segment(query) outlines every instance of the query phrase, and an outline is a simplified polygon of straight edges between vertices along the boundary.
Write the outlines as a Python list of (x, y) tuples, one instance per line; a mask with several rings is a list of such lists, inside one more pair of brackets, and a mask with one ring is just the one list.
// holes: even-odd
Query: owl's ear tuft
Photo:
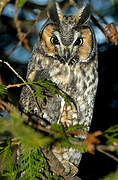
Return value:
[(82, 6), (75, 15), (76, 22), (79, 26), (80, 25), (84, 24), (88, 22), (90, 18), (90, 6), (88, 5), (84, 6)]
[(59, 3), (54, 2), (56, 1), (54, 0), (50, 2), (48, 6), (48, 13), (47, 14), (50, 19), (54, 22), (59, 23), (61, 20), (62, 22), (63, 17), (63, 14), (58, 4)]

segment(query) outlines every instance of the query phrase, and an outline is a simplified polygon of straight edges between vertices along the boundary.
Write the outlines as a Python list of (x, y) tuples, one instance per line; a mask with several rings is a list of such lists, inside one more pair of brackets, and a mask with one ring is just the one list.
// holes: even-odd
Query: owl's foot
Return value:
[(59, 161), (53, 153), (52, 151), (46, 148), (43, 148), (42, 151), (44, 154), (48, 162), (52, 172), (56, 173), (61, 179), (59, 180), (80, 180), (80, 178), (76, 176), (76, 175), (78, 171), (77, 167), (75, 166), (71, 163), (65, 160)]
[(61, 164), (64, 166), (65, 170), (65, 173), (68, 174), (68, 175), (73, 177), (74, 176), (78, 173), (78, 168), (74, 165), (68, 161), (64, 160), (60, 162), (62, 163)]

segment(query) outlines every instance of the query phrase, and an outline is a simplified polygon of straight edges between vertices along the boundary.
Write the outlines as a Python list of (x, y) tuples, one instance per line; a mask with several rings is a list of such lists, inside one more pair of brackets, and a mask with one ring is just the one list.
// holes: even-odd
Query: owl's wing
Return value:
[[(41, 112), (38, 102), (37, 104), (37, 99), (35, 95), (34, 94), (35, 89), (34, 88), (32, 85), (25, 85), (22, 89), (20, 97), (20, 101), (19, 102), (20, 108), (24, 113), (28, 114), (32, 114), (37, 116), (40, 117)], [(27, 70), (27, 76), (26, 78), (28, 82), (37, 81), (38, 81), (39, 77), (44, 76), (42, 75), (46, 73), (41, 73), (43, 72), (41, 67), (40, 66), (39, 61), (40, 63), (40, 58), (38, 62), (37, 61), (37, 52), (38, 54), (37, 43), (34, 47), (33, 52), (32, 50), (32, 55), (31, 55)]]
[[(58, 119), (60, 111), (59, 112), (60, 106), (60, 100), (61, 102), (59, 95), (55, 94), (56, 95), (51, 94), (51, 91), (46, 87), (39, 83), (42, 81), (49, 80), (49, 68), (47, 68), (44, 66), (42, 66), (42, 61), (46, 60), (45, 59), (44, 55), (43, 58), (39, 48), (39, 43), (37, 46), (37, 43), (33, 50), (28, 66), (27, 71), (27, 77), (26, 77), (28, 82), (34, 82), (38, 81), (38, 83), (37, 84), (27, 85), (23, 87), (21, 94), (19, 104), (20, 102), (20, 107), (24, 113), (31, 115), (35, 115), (42, 119), (43, 119), (49, 122), (54, 122)], [(40, 96), (41, 94), (41, 98)]]

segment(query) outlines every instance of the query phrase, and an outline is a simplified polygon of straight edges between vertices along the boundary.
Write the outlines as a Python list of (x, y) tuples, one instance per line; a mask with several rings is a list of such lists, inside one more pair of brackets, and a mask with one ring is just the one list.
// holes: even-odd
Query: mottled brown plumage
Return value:
[[(89, 127), (91, 123), (93, 112), (94, 103), (96, 92), (98, 80), (97, 65), (97, 52), (96, 43), (93, 31), (89, 23), (89, 6), (82, 6), (74, 16), (67, 17), (63, 15), (57, 3), (53, 5), (55, 6), (49, 9), (48, 15), (48, 19), (41, 31), (37, 42), (34, 48), (28, 65), (27, 74), (27, 81), (36, 81), (39, 79), (48, 80), (52, 82), (72, 99), (71, 105), (66, 104), (63, 98), (57, 94), (56, 96), (48, 96), (45, 100), (45, 102), (43, 98), (40, 105), (34, 99), (30, 90), (27, 86), (23, 88), (20, 99), (20, 105), (22, 109), (25, 113), (29, 113), (37, 116), (42, 120), (51, 123), (55, 123), (63, 125), (64, 127), (68, 127), (72, 125), (80, 124)], [(59, 159), (66, 169), (70, 168), (72, 174), (76, 174), (77, 170), (76, 166), (78, 166), (80, 162), (81, 158), (81, 153), (77, 150), (70, 148), (59, 148), (53, 147), (52, 151), (57, 158)], [(84, 140), (87, 136), (82, 136), (78, 139)], [(51, 10), (54, 8), (54, 11)]]

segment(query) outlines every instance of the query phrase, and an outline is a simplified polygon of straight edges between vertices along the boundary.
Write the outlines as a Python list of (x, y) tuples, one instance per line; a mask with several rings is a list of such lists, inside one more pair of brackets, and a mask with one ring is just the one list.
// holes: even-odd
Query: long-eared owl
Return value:
[[(35, 100), (32, 93), (36, 89), (27, 86), (23, 87), (20, 98), (20, 105), (23, 111), (24, 112), (39, 117), (39, 124), (44, 122), (48, 124), (56, 123), (65, 127), (73, 126), (78, 124), (89, 127), (91, 123), (93, 113), (94, 103), (97, 87), (98, 82), (97, 61), (97, 51), (96, 42), (95, 38), (94, 33), (89, 23), (90, 15), (89, 5), (84, 5), (80, 7), (75, 15), (71, 16), (65, 16), (62, 12), (58, 4), (54, 3), (48, 10), (48, 18), (46, 22), (43, 26), (39, 34), (38, 40), (34, 47), (28, 66), (26, 78), (28, 82), (37, 81), (40, 79), (50, 81), (57, 87), (71, 98), (73, 103), (71, 105), (66, 103), (62, 97), (58, 93), (54, 96), (49, 95), (45, 98), (41, 100), (40, 104)], [(53, 147), (52, 152), (63, 165), (65, 167), (69, 165), (72, 167), (75, 167), (79, 165), (82, 156), (80, 152), (72, 148), (59, 148)], [(81, 142), (87, 137), (83, 135), (78, 138)]]

